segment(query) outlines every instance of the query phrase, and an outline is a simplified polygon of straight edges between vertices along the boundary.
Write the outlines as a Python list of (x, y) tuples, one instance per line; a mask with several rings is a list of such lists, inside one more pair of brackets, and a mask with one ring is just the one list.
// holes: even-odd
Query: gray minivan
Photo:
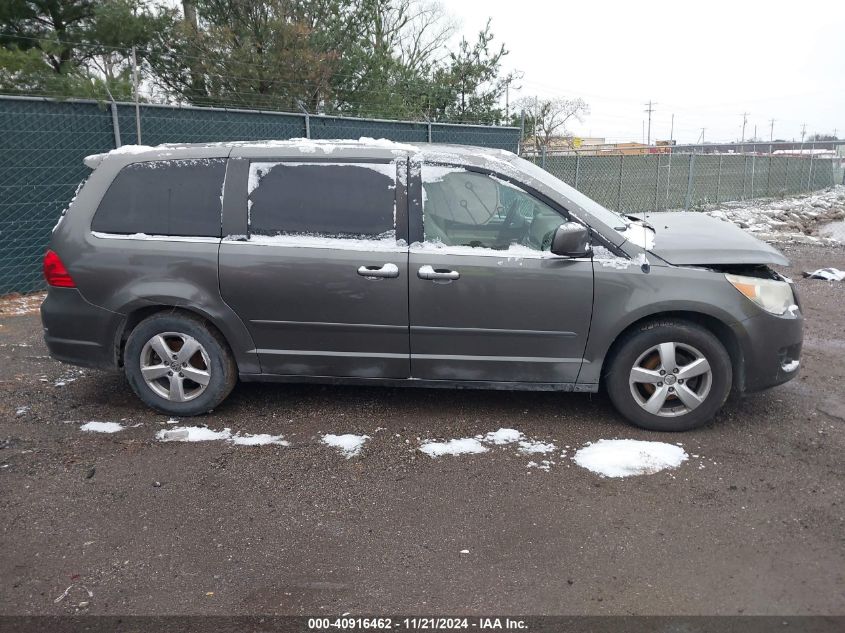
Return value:
[(620, 414), (636, 425), (653, 430), (687, 430), (710, 421), (731, 392), (755, 391), (785, 382), (798, 373), (803, 318), (792, 283), (768, 266), (789, 263), (779, 252), (728, 223), (696, 213), (661, 213), (642, 218), (611, 212), (537, 166), (506, 151), (447, 145), (410, 145), (381, 140), (315, 141), (304, 140), (122, 148), (85, 159), (93, 170), (55, 229), (43, 264), (50, 291), (41, 309), (46, 343), (54, 359), (97, 368), (122, 368), (137, 396), (153, 409), (175, 416), (199, 415), (221, 404), (238, 380), (594, 392), (603, 386)]

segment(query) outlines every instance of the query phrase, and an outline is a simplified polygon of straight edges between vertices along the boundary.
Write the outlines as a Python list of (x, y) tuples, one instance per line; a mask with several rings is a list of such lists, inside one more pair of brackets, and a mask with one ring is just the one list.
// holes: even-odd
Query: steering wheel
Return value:
[(508, 232), (515, 223), (517, 216), (517, 211), (519, 199), (515, 197), (510, 203), (507, 208), (505, 218), (499, 231), (497, 237), (497, 241), (500, 242), (504, 240)]

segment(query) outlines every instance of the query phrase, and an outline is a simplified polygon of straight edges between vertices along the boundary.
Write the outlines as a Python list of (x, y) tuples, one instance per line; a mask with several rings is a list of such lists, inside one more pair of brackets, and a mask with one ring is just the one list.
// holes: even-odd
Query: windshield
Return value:
[(518, 156), (513, 162), (520, 170), (547, 186), (560, 192), (573, 202), (604, 224), (620, 232), (624, 232), (631, 223), (625, 217), (604, 207), (537, 165)]

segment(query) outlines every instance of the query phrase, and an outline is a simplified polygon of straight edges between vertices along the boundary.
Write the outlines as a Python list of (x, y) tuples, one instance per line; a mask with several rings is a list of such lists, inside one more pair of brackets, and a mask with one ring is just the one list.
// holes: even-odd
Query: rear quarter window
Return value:
[(369, 238), (395, 236), (395, 164), (347, 163), (283, 163), (253, 162), (250, 167), (249, 198), (249, 215), (250, 233), (257, 235), (308, 235), (335, 238)]
[(132, 234), (141, 233), (150, 235), (177, 236), (221, 237), (221, 199), (226, 167), (226, 159), (186, 159), (134, 163), (126, 166), (118, 173), (103, 198), (92, 221), (92, 231), (117, 234)]

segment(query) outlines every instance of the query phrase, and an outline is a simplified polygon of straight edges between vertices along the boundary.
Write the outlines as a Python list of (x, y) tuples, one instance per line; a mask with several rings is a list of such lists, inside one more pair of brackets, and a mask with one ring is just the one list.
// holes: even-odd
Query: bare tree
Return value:
[(589, 114), (589, 106), (582, 98), (567, 99), (563, 98), (547, 99), (539, 99), (531, 97), (524, 97), (518, 102), (518, 106), (526, 113), (526, 133), (532, 135), (535, 151), (539, 153), (543, 147), (548, 148), (553, 137), (561, 137), (568, 138), (567, 145), (572, 148), (572, 141), (567, 126), (573, 120), (582, 121), (584, 115)]

